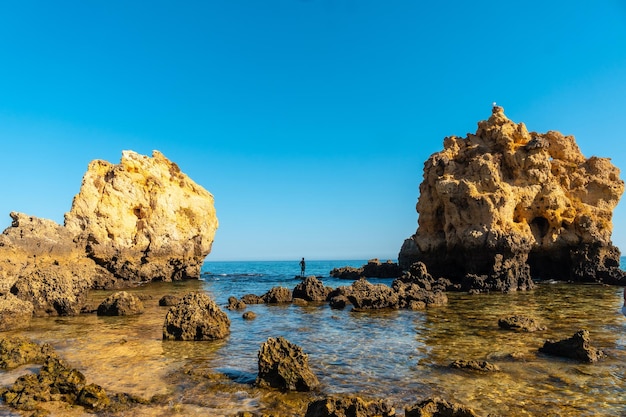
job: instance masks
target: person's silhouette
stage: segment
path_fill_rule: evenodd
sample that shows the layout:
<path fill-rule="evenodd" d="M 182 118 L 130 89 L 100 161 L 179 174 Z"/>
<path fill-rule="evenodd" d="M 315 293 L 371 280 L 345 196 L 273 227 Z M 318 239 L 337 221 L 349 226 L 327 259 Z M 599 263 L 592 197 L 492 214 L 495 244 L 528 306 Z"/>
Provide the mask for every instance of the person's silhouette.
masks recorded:
<path fill-rule="evenodd" d="M 301 269 L 301 273 L 300 276 L 304 278 L 306 265 L 305 261 L 304 256 L 300 262 Z"/>

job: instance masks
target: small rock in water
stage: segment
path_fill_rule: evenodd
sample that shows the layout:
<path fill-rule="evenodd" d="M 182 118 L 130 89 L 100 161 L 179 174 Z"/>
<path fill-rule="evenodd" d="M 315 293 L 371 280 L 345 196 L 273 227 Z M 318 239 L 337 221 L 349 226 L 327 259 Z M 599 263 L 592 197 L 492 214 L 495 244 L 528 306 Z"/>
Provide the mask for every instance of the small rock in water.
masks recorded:
<path fill-rule="evenodd" d="M 97 310 L 97 316 L 121 316 L 141 314 L 144 310 L 144 305 L 138 297 L 125 291 L 120 291 L 106 298 L 99 306 Z"/>
<path fill-rule="evenodd" d="M 318 380 L 311 370 L 308 364 L 308 355 L 304 353 L 300 347 L 279 336 L 278 338 L 270 338 L 262 344 L 258 356 L 258 376 L 256 382 L 257 386 L 262 387 L 272 387 L 287 391 L 311 391 L 320 385 Z"/>
<path fill-rule="evenodd" d="M 592 363 L 597 361 L 605 356 L 603 352 L 590 345 L 589 331 L 581 329 L 570 338 L 555 342 L 551 341 L 546 341 L 543 347 L 538 349 L 540 352 L 552 355 L 564 357 L 579 360 L 579 361 Z"/>
<path fill-rule="evenodd" d="M 479 417 L 472 409 L 459 404 L 449 402 L 440 398 L 434 397 L 436 398 L 430 398 L 419 403 L 405 408 L 405 417 Z"/>
<path fill-rule="evenodd" d="M 542 331 L 546 329 L 546 327 L 541 325 L 534 319 L 529 317 L 518 315 L 498 319 L 498 326 L 503 329 L 520 331 L 527 332 Z"/>

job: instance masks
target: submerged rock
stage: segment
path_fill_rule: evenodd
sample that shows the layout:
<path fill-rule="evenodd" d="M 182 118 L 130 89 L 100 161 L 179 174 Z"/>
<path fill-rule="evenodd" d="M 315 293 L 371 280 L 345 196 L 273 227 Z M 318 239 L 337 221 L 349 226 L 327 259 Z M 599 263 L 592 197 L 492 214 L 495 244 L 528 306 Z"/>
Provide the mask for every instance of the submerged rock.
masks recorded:
<path fill-rule="evenodd" d="M 144 310 L 144 306 L 141 300 L 135 295 L 125 291 L 121 291 L 113 294 L 105 299 L 99 306 L 97 310 L 97 316 L 120 316 L 142 314 Z"/>
<path fill-rule="evenodd" d="M 540 325 L 535 319 L 525 316 L 515 315 L 510 317 L 500 318 L 498 322 L 499 327 L 503 329 L 527 332 L 543 331 L 547 327 Z"/>
<path fill-rule="evenodd" d="M 440 398 L 434 397 L 436 398 L 430 398 L 411 406 L 405 408 L 405 417 L 479 417 L 471 408 L 458 404 L 449 402 Z"/>
<path fill-rule="evenodd" d="M 501 107 L 494 107 L 491 117 L 478 123 L 478 130 L 464 138 L 453 136 L 444 139 L 444 149 L 432 155 L 425 163 L 417 208 L 419 226 L 415 234 L 405 241 L 399 253 L 399 263 L 405 269 L 416 261 L 424 261 L 431 273 L 465 284 L 466 290 L 485 291 L 513 291 L 533 288 L 532 279 L 566 278 L 576 281 L 599 281 L 615 284 L 625 284 L 625 273 L 619 269 L 619 250 L 611 243 L 612 213 L 624 190 L 624 183 L 619 177 L 619 170 L 606 158 L 584 157 L 572 137 L 552 131 L 542 134 L 527 131 L 523 123 L 515 124 L 506 117 Z"/>
<path fill-rule="evenodd" d="M 56 356 L 54 349 L 47 343 L 40 345 L 24 337 L 16 336 L 18 337 L 9 337 L 0 339 L 0 369 L 9 370 L 25 364 L 43 364 L 48 357 Z"/>
<path fill-rule="evenodd" d="M 50 346 L 46 344 L 40 346 L 24 339 L 13 339 L 14 343 L 22 347 L 16 350 L 14 345 L 12 351 L 18 353 L 26 350 L 31 353 L 21 354 L 17 364 L 30 363 L 41 363 L 42 367 L 37 374 L 29 374 L 19 377 L 10 387 L 0 388 L 0 396 L 6 404 L 19 410 L 30 411 L 35 411 L 46 414 L 40 403 L 52 401 L 58 401 L 65 402 L 71 405 L 81 405 L 97 411 L 106 408 L 109 404 L 109 399 L 103 388 L 95 384 L 87 384 L 85 376 L 79 371 L 71 367 L 62 360 L 58 356 Z M 4 339 L 0 344 L 6 348 L 7 343 Z"/>
<path fill-rule="evenodd" d="M 71 209 L 65 216 L 65 226 L 84 246 L 88 256 L 118 277 L 130 282 L 179 280 L 189 278 L 199 278 L 201 265 L 210 251 L 218 222 L 215 212 L 213 196 L 183 173 L 176 164 L 170 161 L 158 151 L 154 151 L 151 158 L 131 151 L 123 151 L 120 163 L 115 165 L 105 161 L 97 160 L 90 163 L 83 179 L 80 191 L 74 198 Z"/>
<path fill-rule="evenodd" d="M 163 330 L 163 339 L 170 340 L 184 340 L 189 341 L 193 340 L 200 341 L 214 340 L 224 338 L 230 334 L 230 321 L 228 317 L 207 294 L 200 293 L 189 293 L 183 297 L 178 304 L 170 308 L 166 315 Z"/>
<path fill-rule="evenodd" d="M 552 355 L 568 358 L 575 359 L 579 361 L 592 363 L 597 361 L 605 356 L 603 352 L 591 346 L 589 333 L 586 329 L 581 329 L 570 338 L 559 341 L 546 341 L 543 347 L 539 348 L 540 352 Z"/>
<path fill-rule="evenodd" d="M 318 387 L 319 383 L 317 378 L 311 370 L 308 364 L 308 355 L 304 353 L 300 347 L 279 336 L 278 338 L 270 338 L 262 344 L 258 356 L 258 375 L 256 381 L 257 386 L 262 387 L 272 387 L 287 391 L 311 391 Z"/>
<path fill-rule="evenodd" d="M 496 365 L 485 361 L 467 360 L 454 360 L 450 365 L 451 368 L 458 369 L 463 369 L 475 371 L 486 372 L 497 372 L 501 369 Z"/>
<path fill-rule="evenodd" d="M 396 415 L 394 407 L 387 400 L 380 400 L 368 401 L 355 396 L 349 397 L 329 397 L 313 401 L 308 405 L 305 417 L 393 417 Z"/>

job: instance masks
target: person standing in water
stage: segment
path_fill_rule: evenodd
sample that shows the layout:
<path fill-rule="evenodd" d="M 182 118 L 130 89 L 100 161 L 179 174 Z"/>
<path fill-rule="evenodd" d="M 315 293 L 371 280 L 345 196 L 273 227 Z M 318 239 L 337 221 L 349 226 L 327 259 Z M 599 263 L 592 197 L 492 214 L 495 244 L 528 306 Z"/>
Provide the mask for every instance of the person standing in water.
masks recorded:
<path fill-rule="evenodd" d="M 306 265 L 305 261 L 304 256 L 300 262 L 301 272 L 300 276 L 304 278 Z"/>

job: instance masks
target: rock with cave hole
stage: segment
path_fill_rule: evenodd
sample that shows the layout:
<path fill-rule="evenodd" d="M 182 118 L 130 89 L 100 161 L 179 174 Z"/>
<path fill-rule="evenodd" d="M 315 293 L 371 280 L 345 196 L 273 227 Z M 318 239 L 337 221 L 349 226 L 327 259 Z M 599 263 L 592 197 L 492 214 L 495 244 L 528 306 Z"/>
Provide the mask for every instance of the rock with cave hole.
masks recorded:
<path fill-rule="evenodd" d="M 618 170 L 608 158 L 586 157 L 580 151 L 573 136 L 565 136 L 555 130 L 544 133 L 529 132 L 523 123 L 514 123 L 506 117 L 502 108 L 495 106 L 488 120 L 479 122 L 477 131 L 463 138 L 451 136 L 444 139 L 444 149 L 430 156 L 424 165 L 424 175 L 416 208 L 419 215 L 417 232 L 404 242 L 399 253 L 399 263 L 405 270 L 416 261 L 422 261 L 434 277 L 443 276 L 461 284 L 464 289 L 477 292 L 496 291 L 511 291 L 533 288 L 533 279 L 554 279 L 626 285 L 625 273 L 619 269 L 620 252 L 611 242 L 613 212 L 625 189 Z"/>

